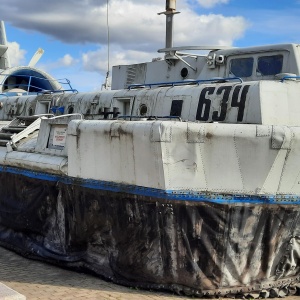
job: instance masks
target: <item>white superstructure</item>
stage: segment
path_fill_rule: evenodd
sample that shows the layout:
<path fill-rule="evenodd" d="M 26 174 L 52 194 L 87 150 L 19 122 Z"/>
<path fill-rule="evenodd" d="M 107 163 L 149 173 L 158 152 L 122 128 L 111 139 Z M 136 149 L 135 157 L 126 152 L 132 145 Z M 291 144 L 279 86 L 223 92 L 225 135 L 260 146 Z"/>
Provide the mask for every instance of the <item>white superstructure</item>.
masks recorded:
<path fill-rule="evenodd" d="M 0 244 L 30 256 L 81 270 L 88 270 L 115 282 L 136 287 L 167 290 L 194 296 L 216 296 L 258 298 L 281 297 L 299 292 L 300 273 L 299 250 L 300 222 L 300 53 L 298 44 L 287 44 L 245 48 L 208 47 L 211 51 L 203 56 L 183 54 L 183 50 L 194 50 L 198 47 L 173 48 L 171 36 L 166 37 L 165 59 L 129 66 L 116 66 L 113 70 L 112 90 L 89 93 L 46 92 L 35 95 L 7 96 L 0 98 L 0 119 L 4 121 L 0 133 Z M 165 12 L 167 20 L 175 13 L 175 1 L 168 1 Z"/>

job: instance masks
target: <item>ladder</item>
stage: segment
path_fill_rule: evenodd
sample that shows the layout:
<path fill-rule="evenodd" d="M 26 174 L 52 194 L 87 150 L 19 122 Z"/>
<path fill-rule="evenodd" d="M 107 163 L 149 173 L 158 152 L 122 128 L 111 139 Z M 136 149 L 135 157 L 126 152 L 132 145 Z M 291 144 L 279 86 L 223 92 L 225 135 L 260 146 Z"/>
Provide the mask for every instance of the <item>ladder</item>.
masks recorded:
<path fill-rule="evenodd" d="M 41 117 L 40 115 L 36 115 L 34 116 L 19 116 L 12 120 L 8 125 L 1 128 L 0 133 L 0 147 L 11 145 L 13 149 L 16 149 L 16 143 L 20 141 L 22 139 L 28 137 L 28 135 L 39 129 L 41 121 Z"/>

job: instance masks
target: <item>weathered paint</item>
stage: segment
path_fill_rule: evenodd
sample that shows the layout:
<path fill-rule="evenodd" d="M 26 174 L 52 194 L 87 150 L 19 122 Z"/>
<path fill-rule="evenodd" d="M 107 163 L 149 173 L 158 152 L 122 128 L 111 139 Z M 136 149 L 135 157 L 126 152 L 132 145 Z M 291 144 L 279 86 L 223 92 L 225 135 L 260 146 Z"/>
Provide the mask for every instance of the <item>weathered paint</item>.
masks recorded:
<path fill-rule="evenodd" d="M 85 119 L 95 120 L 112 119 L 126 115 L 128 120 L 139 120 L 153 116 L 159 118 L 165 115 L 165 120 L 169 116 L 187 121 L 208 123 L 213 122 L 237 124 L 252 124 L 298 126 L 299 122 L 300 106 L 297 98 L 300 82 L 296 81 L 256 81 L 245 83 L 234 82 L 222 83 L 208 83 L 197 85 L 176 86 L 99 92 L 99 93 L 57 94 L 31 96 L 0 98 L 0 120 L 11 120 L 17 116 L 25 116 L 45 114 L 53 114 L 58 116 L 62 114 L 79 113 L 83 115 Z M 174 111 L 172 108 L 177 100 L 181 102 L 181 107 Z"/>
<path fill-rule="evenodd" d="M 196 296 L 211 295 L 234 295 L 252 297 L 255 290 L 257 297 L 276 296 L 294 292 L 300 280 L 297 259 L 300 255 L 299 235 L 300 163 L 299 80 L 278 80 L 285 74 L 261 74 L 253 66 L 251 75 L 246 81 L 236 78 L 211 79 L 204 82 L 186 82 L 182 85 L 164 83 L 159 86 L 133 87 L 127 90 L 115 90 L 96 93 L 52 94 L 22 97 L 0 98 L 0 119 L 9 120 L 19 115 L 27 117 L 33 114 L 55 114 L 54 118 L 40 117 L 41 126 L 1 142 L 0 153 L 0 243 L 26 255 L 67 266 L 90 271 L 119 283 L 137 287 L 164 289 Z M 230 66 L 224 64 L 240 57 L 251 56 L 256 62 L 262 56 L 279 53 L 282 63 L 281 72 L 299 70 L 296 45 L 283 45 L 269 48 L 264 47 L 241 50 L 223 50 L 209 58 L 205 67 L 202 59 L 198 59 L 203 69 L 193 70 L 207 79 L 217 75 L 230 77 Z M 125 78 L 127 81 L 143 77 L 147 81 L 149 63 L 135 68 L 140 74 Z M 15 130 L 10 124 L 2 130 L 12 133 L 28 125 L 23 123 Z M 176 78 L 176 74 L 169 71 L 180 66 L 181 62 L 161 75 Z"/>
<path fill-rule="evenodd" d="M 293 265 L 292 257 L 298 250 L 297 242 L 299 210 L 298 171 L 293 167 L 298 158 L 299 127 L 234 124 L 212 124 L 172 121 L 90 121 L 79 119 L 77 115 L 48 119 L 43 118 L 38 138 L 35 134 L 19 141 L 14 152 L 1 147 L 0 156 L 0 243 L 23 254 L 65 266 L 87 270 L 119 283 L 139 287 L 163 289 L 194 295 L 225 295 L 281 287 L 283 283 L 289 287 L 298 282 L 298 267 Z M 69 124 L 65 150 L 52 149 L 47 142 L 51 134 L 51 126 Z M 227 175 L 232 173 L 237 176 L 234 180 Z"/>
<path fill-rule="evenodd" d="M 226 124 L 215 123 L 211 124 L 168 121 L 101 121 L 75 121 L 69 123 L 68 140 L 68 175 L 74 177 L 119 183 L 173 191 L 189 191 L 189 193 L 215 193 L 247 195 L 300 195 L 299 172 L 295 165 L 300 163 L 299 149 L 300 137 L 300 127 Z"/>

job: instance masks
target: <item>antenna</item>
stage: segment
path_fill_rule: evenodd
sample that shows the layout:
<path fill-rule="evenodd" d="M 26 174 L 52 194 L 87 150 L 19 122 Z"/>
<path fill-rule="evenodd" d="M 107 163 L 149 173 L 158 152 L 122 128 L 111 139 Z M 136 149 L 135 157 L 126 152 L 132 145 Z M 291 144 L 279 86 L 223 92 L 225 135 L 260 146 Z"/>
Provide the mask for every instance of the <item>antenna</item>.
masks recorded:
<path fill-rule="evenodd" d="M 176 14 L 181 13 L 176 11 L 176 0 L 166 0 L 166 11 L 164 12 L 158 13 L 158 15 L 165 14 L 166 16 L 166 41 L 165 48 L 172 48 L 173 46 L 173 15 Z"/>
<path fill-rule="evenodd" d="M 102 88 L 100 89 L 109 89 L 110 85 L 109 84 L 109 79 L 110 61 L 110 40 L 109 23 L 109 0 L 107 0 L 107 21 L 106 19 L 107 23 L 107 71 L 105 81 L 103 85 L 102 83 Z"/>

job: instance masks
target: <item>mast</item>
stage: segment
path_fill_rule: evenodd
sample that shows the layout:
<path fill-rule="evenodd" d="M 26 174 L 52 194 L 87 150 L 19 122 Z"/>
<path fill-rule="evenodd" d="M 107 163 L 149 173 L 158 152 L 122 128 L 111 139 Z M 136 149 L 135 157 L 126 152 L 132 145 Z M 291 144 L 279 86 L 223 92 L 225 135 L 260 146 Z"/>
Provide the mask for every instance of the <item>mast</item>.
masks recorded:
<path fill-rule="evenodd" d="M 110 67 L 110 38 L 109 21 L 109 0 L 107 0 L 106 3 L 106 18 L 107 36 L 107 70 L 105 80 L 106 81 L 102 84 L 101 89 L 101 90 L 105 89 L 106 90 L 110 89 L 109 77 Z"/>
<path fill-rule="evenodd" d="M 165 48 L 172 48 L 173 46 L 173 18 L 174 14 L 178 14 L 179 12 L 176 11 L 176 0 L 166 0 L 166 10 L 163 12 L 157 14 L 161 15 L 159 14 L 165 14 L 166 16 L 166 35 Z"/>

